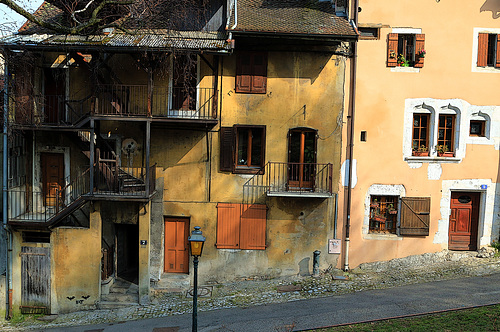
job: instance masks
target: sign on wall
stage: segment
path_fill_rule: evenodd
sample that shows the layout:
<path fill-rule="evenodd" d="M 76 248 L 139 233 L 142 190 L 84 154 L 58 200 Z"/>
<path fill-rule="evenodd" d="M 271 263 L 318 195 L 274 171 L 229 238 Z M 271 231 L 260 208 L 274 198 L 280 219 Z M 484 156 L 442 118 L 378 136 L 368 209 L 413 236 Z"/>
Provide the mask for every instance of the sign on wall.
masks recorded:
<path fill-rule="evenodd" d="M 341 250 L 341 240 L 339 239 L 329 239 L 328 242 L 328 250 L 329 254 L 340 254 Z"/>

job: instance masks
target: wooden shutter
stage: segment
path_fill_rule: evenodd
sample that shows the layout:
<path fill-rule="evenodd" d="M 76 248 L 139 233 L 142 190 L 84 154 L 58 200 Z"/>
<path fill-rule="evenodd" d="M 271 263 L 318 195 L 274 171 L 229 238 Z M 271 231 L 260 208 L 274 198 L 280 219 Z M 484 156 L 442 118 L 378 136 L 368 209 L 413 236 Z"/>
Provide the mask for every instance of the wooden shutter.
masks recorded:
<path fill-rule="evenodd" d="M 398 48 L 398 34 L 396 33 L 389 33 L 388 36 L 388 47 L 387 62 L 387 66 L 390 67 L 395 67 L 397 66 Z"/>
<path fill-rule="evenodd" d="M 415 63 L 414 67 L 418 68 L 422 68 L 424 64 L 424 57 L 419 57 L 418 54 L 423 50 L 425 50 L 425 34 L 416 34 L 415 37 L 415 42 L 416 40 L 415 47 Z"/>
<path fill-rule="evenodd" d="M 267 53 L 261 52 L 253 53 L 252 60 L 253 69 L 252 76 L 252 82 L 251 93 L 266 93 L 267 77 Z"/>
<path fill-rule="evenodd" d="M 240 53 L 237 58 L 236 77 L 236 86 L 235 88 L 236 92 L 250 93 L 252 86 L 252 57 L 251 53 Z"/>
<path fill-rule="evenodd" d="M 234 163 L 233 161 L 234 141 L 234 132 L 233 127 L 221 127 L 220 134 L 220 171 L 232 171 Z"/>
<path fill-rule="evenodd" d="M 429 235 L 430 213 L 430 197 L 401 197 L 401 212 L 400 235 L 414 235 L 425 236 Z"/>
<path fill-rule="evenodd" d="M 217 213 L 218 217 L 217 222 L 217 238 L 216 247 L 220 249 L 236 249 L 240 248 L 240 217 L 241 211 L 240 204 L 218 203 L 217 206 Z"/>
<path fill-rule="evenodd" d="M 478 36 L 478 47 L 477 62 L 477 66 L 480 67 L 486 67 L 487 65 L 488 42 L 488 34 L 486 33 L 479 33 Z"/>
<path fill-rule="evenodd" d="M 495 67 L 500 67 L 500 34 L 497 35 L 496 48 L 496 58 Z"/>
<path fill-rule="evenodd" d="M 240 249 L 251 249 L 264 250 L 266 247 L 266 215 L 267 209 L 266 205 L 258 204 L 242 204 L 240 236 Z"/>

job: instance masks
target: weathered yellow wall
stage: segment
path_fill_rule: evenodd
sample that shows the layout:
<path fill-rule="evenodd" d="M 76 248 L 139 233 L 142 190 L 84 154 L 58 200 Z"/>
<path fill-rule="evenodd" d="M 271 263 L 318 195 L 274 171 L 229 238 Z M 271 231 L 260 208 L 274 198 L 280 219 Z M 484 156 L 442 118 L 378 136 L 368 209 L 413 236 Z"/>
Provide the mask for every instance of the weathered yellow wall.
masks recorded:
<path fill-rule="evenodd" d="M 100 277 L 101 247 L 101 219 L 99 211 L 99 203 L 94 204 L 95 211 L 90 213 L 90 229 L 56 228 L 51 236 L 52 270 L 52 294 L 55 301 L 52 305 L 53 313 L 60 313 L 95 308 L 95 302 L 100 300 Z M 73 297 L 74 299 L 67 299 Z"/>
<path fill-rule="evenodd" d="M 216 249 L 217 213 L 217 202 L 241 203 L 243 198 L 243 184 L 254 175 L 219 171 L 220 150 L 219 133 L 220 126 L 216 126 L 208 135 L 208 146 L 205 132 L 153 129 L 151 137 L 151 164 L 158 163 L 157 178 L 163 185 L 160 193 L 163 204 L 152 217 L 153 229 L 163 231 L 163 216 L 173 217 L 182 216 L 190 218 L 190 230 L 199 225 L 207 239 L 203 255 L 200 261 L 200 277 L 202 281 L 212 280 L 217 281 L 253 276 L 273 276 L 312 272 L 313 250 L 321 250 L 321 269 L 336 264 L 337 255 L 328 255 L 327 242 L 334 235 L 334 199 L 266 198 L 267 207 L 266 250 L 232 250 Z M 236 124 L 266 125 L 266 161 L 286 162 L 288 157 L 288 130 L 297 127 L 306 127 L 318 130 L 318 163 L 333 163 L 334 193 L 337 189 L 340 160 L 341 119 L 343 104 L 344 60 L 330 54 L 301 52 L 270 52 L 268 56 L 267 94 L 251 94 L 235 93 L 235 79 L 236 55 L 224 57 L 220 86 L 222 97 L 221 126 L 232 126 Z M 151 245 L 163 248 L 163 239 L 156 231 L 152 231 Z M 161 274 L 163 267 L 156 257 L 151 275 Z M 211 78 L 206 75 L 205 80 L 208 86 Z"/>
<path fill-rule="evenodd" d="M 355 127 L 354 136 L 354 157 L 357 161 L 357 185 L 352 191 L 350 249 L 350 268 L 364 262 L 384 260 L 446 249 L 448 244 L 435 239 L 440 221 L 448 218 L 449 210 L 440 206 L 444 193 L 442 181 L 460 179 L 486 179 L 492 182 L 491 187 L 497 182 L 499 158 L 498 152 L 493 145 L 477 145 L 467 144 L 464 158 L 458 163 L 439 163 L 443 171 L 439 180 L 428 180 L 428 162 L 419 168 L 411 168 L 403 158 L 403 140 L 405 100 L 409 98 L 461 99 L 473 105 L 483 106 L 500 104 L 498 89 L 500 82 L 500 73 L 480 73 L 472 71 L 473 55 L 473 28 L 498 28 L 500 21 L 492 18 L 492 12 L 484 7 L 489 1 L 479 0 L 461 2 L 396 0 L 392 1 L 360 0 L 359 24 L 382 24 L 379 40 L 360 40 L 358 44 L 358 56 Z M 393 240 L 368 240 L 362 234 L 362 229 L 367 191 L 372 184 L 401 184 L 406 188 L 406 196 L 431 196 L 431 216 L 430 235 L 426 237 L 399 237 Z M 394 72 L 386 66 L 387 50 L 387 36 L 393 28 L 421 28 L 425 36 L 425 63 L 419 72 Z M 360 142 L 360 131 L 367 131 L 367 142 Z"/>

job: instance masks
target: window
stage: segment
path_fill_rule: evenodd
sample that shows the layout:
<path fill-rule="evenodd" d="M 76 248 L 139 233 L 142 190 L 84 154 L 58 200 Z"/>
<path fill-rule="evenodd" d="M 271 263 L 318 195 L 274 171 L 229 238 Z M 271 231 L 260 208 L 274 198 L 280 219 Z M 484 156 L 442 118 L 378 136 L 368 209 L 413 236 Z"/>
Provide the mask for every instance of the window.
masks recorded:
<path fill-rule="evenodd" d="M 42 232 L 24 231 L 26 232 L 22 232 L 22 236 L 24 244 L 25 243 L 50 243 L 50 233 L 46 232 Z"/>
<path fill-rule="evenodd" d="M 360 35 L 359 38 L 365 40 L 378 40 L 379 38 L 380 28 L 376 27 L 358 27 L 358 31 Z"/>
<path fill-rule="evenodd" d="M 485 137 L 485 133 L 486 121 L 478 120 L 471 120 L 470 123 L 470 127 L 469 136 Z"/>
<path fill-rule="evenodd" d="M 394 67 L 398 66 L 403 67 L 409 67 L 422 68 L 424 64 L 424 60 L 426 52 L 425 49 L 425 34 L 403 33 L 390 33 L 388 36 L 388 50 L 387 67 Z"/>
<path fill-rule="evenodd" d="M 232 127 L 222 127 L 221 132 L 220 171 L 231 171 L 235 173 L 256 173 L 264 167 L 265 159 L 265 126 L 258 126 L 236 125 Z"/>
<path fill-rule="evenodd" d="M 384 196 L 372 195 L 370 202 L 370 220 L 369 229 L 371 233 L 396 233 L 396 229 L 398 208 L 398 196 Z"/>
<path fill-rule="evenodd" d="M 500 34 L 480 33 L 478 35 L 478 44 L 477 67 L 500 67 Z"/>
<path fill-rule="evenodd" d="M 454 140 L 455 118 L 455 114 L 439 114 L 438 133 L 437 144 L 436 149 L 439 156 L 443 156 L 448 157 L 454 155 Z"/>
<path fill-rule="evenodd" d="M 217 237 L 216 248 L 221 249 L 265 250 L 266 246 L 266 215 L 267 209 L 266 205 L 256 204 L 243 204 L 217 203 Z"/>
<path fill-rule="evenodd" d="M 266 93 L 267 79 L 267 53 L 263 52 L 243 52 L 238 55 L 236 70 L 236 84 L 235 91 L 241 93 L 259 93 L 264 94 Z"/>
<path fill-rule="evenodd" d="M 413 116 L 413 128 L 412 151 L 412 155 L 417 156 L 429 156 L 429 142 L 428 138 L 429 134 L 429 114 L 423 114 L 415 113 Z"/>

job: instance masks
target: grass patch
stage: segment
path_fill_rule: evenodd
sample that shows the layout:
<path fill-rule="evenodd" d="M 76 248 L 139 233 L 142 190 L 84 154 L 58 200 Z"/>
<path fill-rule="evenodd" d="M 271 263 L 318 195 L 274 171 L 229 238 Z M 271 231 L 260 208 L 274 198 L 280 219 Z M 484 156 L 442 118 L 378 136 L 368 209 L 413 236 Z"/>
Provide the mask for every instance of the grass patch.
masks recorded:
<path fill-rule="evenodd" d="M 490 306 L 428 315 L 409 318 L 393 319 L 371 323 L 355 324 L 325 329 L 319 329 L 314 331 L 321 332 L 354 331 L 427 331 L 500 331 L 500 304 Z"/>

